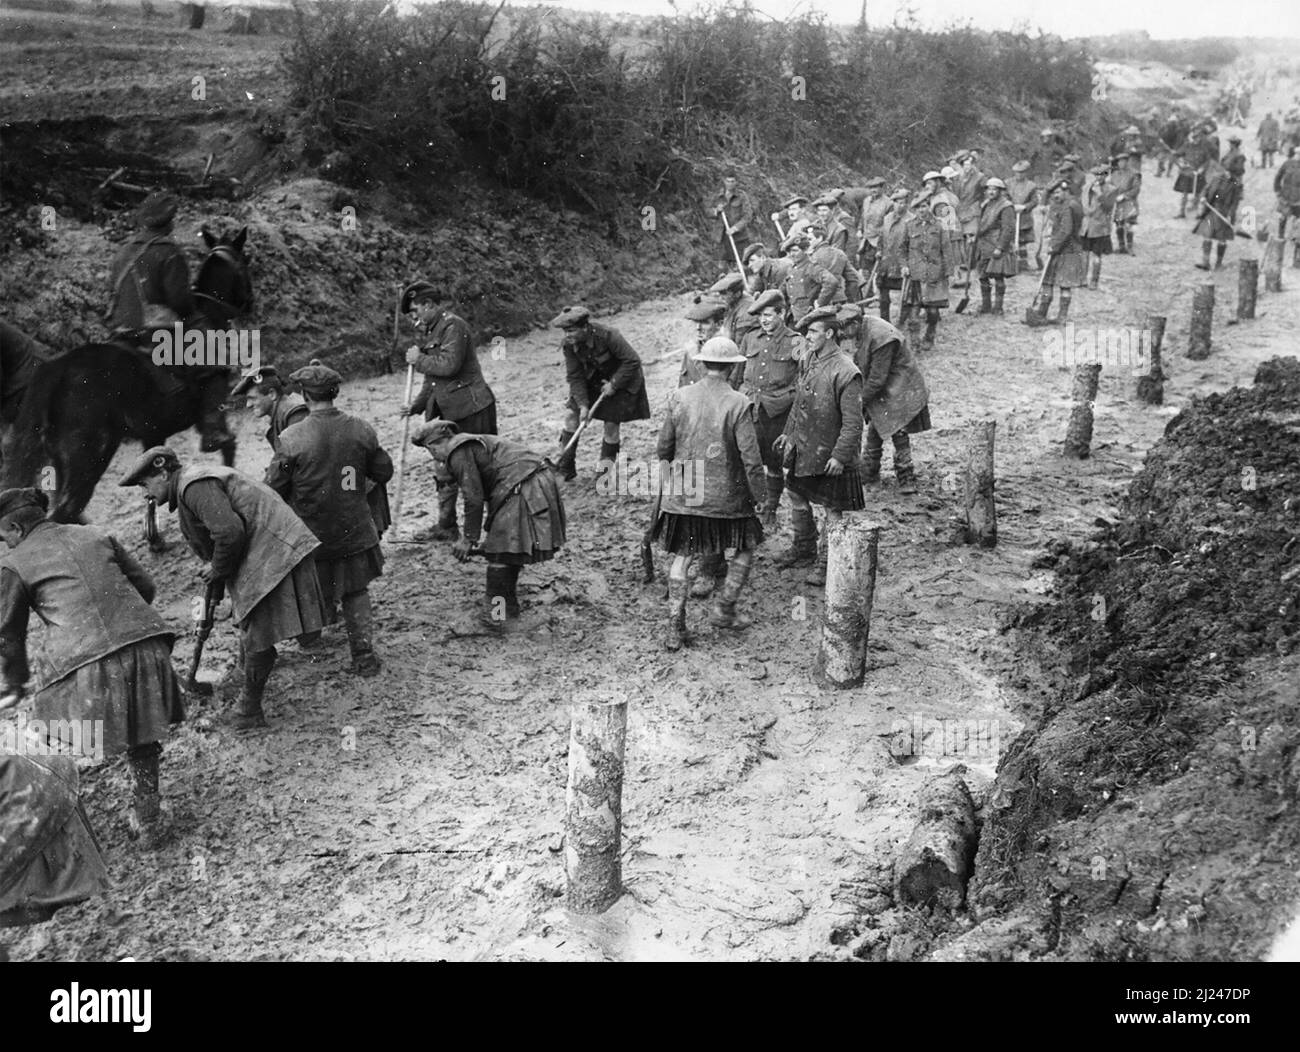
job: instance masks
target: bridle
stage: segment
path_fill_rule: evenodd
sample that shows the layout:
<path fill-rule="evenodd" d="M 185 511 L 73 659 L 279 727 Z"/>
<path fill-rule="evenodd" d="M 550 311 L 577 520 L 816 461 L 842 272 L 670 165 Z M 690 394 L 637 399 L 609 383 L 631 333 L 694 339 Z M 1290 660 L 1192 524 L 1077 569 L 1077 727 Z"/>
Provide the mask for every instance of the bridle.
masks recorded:
<path fill-rule="evenodd" d="M 247 283 L 246 262 L 233 248 L 225 244 L 218 244 L 211 249 L 200 266 L 199 275 L 201 276 L 208 263 L 215 258 L 222 260 L 244 276 Z M 245 308 L 228 302 L 219 297 L 193 288 L 192 293 L 194 298 L 204 300 L 214 305 L 227 319 L 235 317 L 242 313 Z"/>

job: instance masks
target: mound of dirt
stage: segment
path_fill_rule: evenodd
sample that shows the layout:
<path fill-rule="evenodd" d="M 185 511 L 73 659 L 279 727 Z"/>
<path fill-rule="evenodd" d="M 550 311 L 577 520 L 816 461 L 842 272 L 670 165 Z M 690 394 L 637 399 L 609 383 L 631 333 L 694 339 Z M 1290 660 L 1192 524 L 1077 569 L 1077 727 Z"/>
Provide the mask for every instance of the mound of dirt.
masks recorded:
<path fill-rule="evenodd" d="M 974 955 L 1120 959 L 1236 959 L 1261 956 L 1297 895 L 1300 830 L 1291 818 L 1300 777 L 1300 718 L 1295 705 L 1300 574 L 1300 362 L 1276 359 L 1261 366 L 1254 385 L 1199 399 L 1171 421 L 1122 504 L 1118 521 L 1081 546 L 1052 550 L 1059 578 L 1053 601 L 1018 615 L 1022 646 L 1064 676 L 1059 699 L 1008 751 L 990 795 L 969 900 L 976 917 L 1003 926 L 1007 913 L 1020 917 L 1001 940 L 970 941 Z M 960 938 L 942 956 L 964 956 Z"/>

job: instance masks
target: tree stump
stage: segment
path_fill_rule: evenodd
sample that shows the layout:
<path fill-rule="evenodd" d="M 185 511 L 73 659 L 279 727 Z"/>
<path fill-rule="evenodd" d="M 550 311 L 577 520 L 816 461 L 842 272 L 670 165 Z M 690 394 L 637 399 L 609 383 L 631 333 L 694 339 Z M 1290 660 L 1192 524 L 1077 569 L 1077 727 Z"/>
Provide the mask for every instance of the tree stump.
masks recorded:
<path fill-rule="evenodd" d="M 825 589 L 825 610 L 819 651 L 814 664 L 814 675 L 822 685 L 835 689 L 846 689 L 861 686 L 865 676 L 867 648 L 877 566 L 880 525 L 845 515 L 836 525 L 828 530 L 828 559 Z"/>
<path fill-rule="evenodd" d="M 1148 373 L 1138 379 L 1137 394 L 1140 400 L 1149 405 L 1161 405 L 1163 401 L 1163 384 L 1162 345 L 1167 320 L 1165 316 L 1149 315 L 1146 326 L 1150 334 L 1149 354 L 1150 354 Z"/>
<path fill-rule="evenodd" d="M 1259 266 L 1259 261 L 1254 259 L 1240 259 L 1239 264 L 1239 275 L 1237 313 L 1238 320 L 1251 320 L 1255 319 L 1258 286 Z"/>
<path fill-rule="evenodd" d="M 1208 358 L 1210 354 L 1213 316 L 1215 296 L 1215 285 L 1211 282 L 1205 282 L 1197 287 L 1194 294 L 1187 357 L 1197 360 Z"/>
<path fill-rule="evenodd" d="M 1264 258 L 1264 287 L 1266 292 L 1282 292 L 1282 285 L 1281 276 L 1286 242 L 1282 239 L 1277 237 L 1270 237 L 1265 247 Z"/>
<path fill-rule="evenodd" d="M 1086 459 L 1090 454 L 1090 445 L 1093 429 L 1093 406 L 1097 393 L 1101 368 L 1101 363 L 1085 363 L 1077 366 L 1074 375 L 1072 393 L 1074 404 L 1067 430 L 1064 446 L 1064 455 L 1076 459 Z"/>
<path fill-rule="evenodd" d="M 997 533 L 995 500 L 994 453 L 995 421 L 987 420 L 973 425 L 969 436 L 964 481 L 966 520 L 966 543 L 990 549 L 996 545 Z"/>
<path fill-rule="evenodd" d="M 571 708 L 571 720 L 565 830 L 565 859 L 568 908 L 577 914 L 603 913 L 622 895 L 621 868 L 621 796 L 623 779 L 627 708 L 627 699 L 616 696 L 609 698 L 578 698 Z"/>
<path fill-rule="evenodd" d="M 962 907 L 976 849 L 975 811 L 971 796 L 962 776 L 964 768 L 959 767 L 927 782 L 922 788 L 919 799 L 920 817 L 906 845 L 895 863 L 895 899 L 898 904 L 937 906 L 953 911 Z"/>

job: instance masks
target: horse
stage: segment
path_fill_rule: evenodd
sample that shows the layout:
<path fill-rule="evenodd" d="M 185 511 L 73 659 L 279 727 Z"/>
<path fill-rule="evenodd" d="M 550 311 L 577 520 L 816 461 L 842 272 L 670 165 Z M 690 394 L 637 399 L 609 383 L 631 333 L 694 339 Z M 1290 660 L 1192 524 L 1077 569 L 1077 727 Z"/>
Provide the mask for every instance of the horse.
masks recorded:
<path fill-rule="evenodd" d="M 200 416 L 200 389 L 187 383 L 177 392 L 168 394 L 147 349 L 111 342 L 86 344 L 35 366 L 15 423 L 11 454 L 3 465 L 4 487 L 49 484 L 39 477 L 47 464 L 53 467 L 54 492 L 49 518 L 59 523 L 77 523 L 123 439 L 138 440 L 144 449 L 164 444 L 167 438 L 198 423 Z M 197 310 L 185 323 L 187 329 L 228 329 L 231 320 L 252 310 L 253 296 L 248 257 L 244 250 L 247 227 L 232 236 L 227 230 L 218 239 L 204 226 L 201 233 L 208 249 L 192 287 Z M 234 465 L 235 447 L 233 440 L 220 449 L 225 466 Z"/>

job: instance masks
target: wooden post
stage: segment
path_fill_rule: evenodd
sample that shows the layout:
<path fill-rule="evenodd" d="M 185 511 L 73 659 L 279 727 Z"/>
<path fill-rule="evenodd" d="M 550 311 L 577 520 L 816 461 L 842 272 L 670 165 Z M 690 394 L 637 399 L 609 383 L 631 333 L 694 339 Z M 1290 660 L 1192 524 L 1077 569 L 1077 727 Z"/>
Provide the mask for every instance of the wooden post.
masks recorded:
<path fill-rule="evenodd" d="M 1278 292 L 1282 291 L 1281 275 L 1285 249 L 1285 241 L 1277 237 L 1270 237 L 1266 245 L 1264 255 L 1264 287 L 1266 292 Z"/>
<path fill-rule="evenodd" d="M 1211 349 L 1211 340 L 1215 293 L 1215 285 L 1211 282 L 1205 282 L 1196 288 L 1193 301 L 1187 357 L 1197 360 L 1202 360 L 1209 357 Z"/>
<path fill-rule="evenodd" d="M 1149 353 L 1150 357 L 1148 373 L 1139 378 L 1137 392 L 1138 398 L 1149 405 L 1161 405 L 1163 401 L 1163 386 L 1162 345 L 1167 320 L 1165 316 L 1148 315 L 1146 327 L 1150 335 Z"/>
<path fill-rule="evenodd" d="M 621 796 L 624 771 L 624 748 L 626 731 L 627 699 L 615 695 L 608 697 L 579 698 L 572 704 L 565 830 L 565 856 L 568 909 L 580 914 L 603 913 L 622 895 L 621 868 Z"/>
<path fill-rule="evenodd" d="M 845 515 L 827 531 L 828 559 L 825 593 L 825 609 L 820 647 L 814 666 L 815 677 L 822 685 L 836 689 L 854 688 L 862 684 L 865 674 L 867 648 L 877 565 L 880 525 Z"/>
<path fill-rule="evenodd" d="M 1096 398 L 1101 370 L 1101 363 L 1085 363 L 1077 366 L 1074 374 L 1072 394 L 1074 405 L 1068 426 L 1064 447 L 1065 456 L 1077 459 L 1087 458 L 1090 453 L 1090 445 L 1093 429 L 1093 404 Z"/>
<path fill-rule="evenodd" d="M 951 910 L 959 909 L 963 903 L 976 849 L 976 829 L 974 805 L 968 788 L 957 769 L 929 781 L 922 787 L 918 801 L 921 816 L 895 865 L 895 899 L 898 904 L 936 905 Z"/>
<path fill-rule="evenodd" d="M 1238 320 L 1253 320 L 1255 316 L 1258 285 L 1259 261 L 1255 259 L 1240 259 L 1239 264 L 1239 275 L 1237 313 Z"/>
<path fill-rule="evenodd" d="M 993 419 L 973 424 L 968 442 L 965 477 L 966 544 L 978 543 L 982 548 L 995 547 L 997 536 L 994 466 L 994 442 L 996 423 Z"/>

